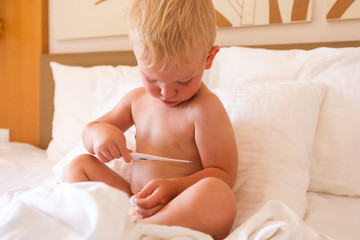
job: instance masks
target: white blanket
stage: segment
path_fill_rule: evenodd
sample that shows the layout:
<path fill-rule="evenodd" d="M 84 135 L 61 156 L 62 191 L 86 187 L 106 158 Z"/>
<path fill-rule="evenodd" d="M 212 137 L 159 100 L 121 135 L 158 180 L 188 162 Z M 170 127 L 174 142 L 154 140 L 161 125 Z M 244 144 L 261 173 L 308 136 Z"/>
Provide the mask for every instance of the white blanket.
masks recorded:
<path fill-rule="evenodd" d="M 185 228 L 153 225 L 133 224 L 127 213 L 129 204 L 127 195 L 102 183 L 79 183 L 73 184 L 63 183 L 53 186 L 41 186 L 33 189 L 13 192 L 9 192 L 0 199 L 0 239 L 51 239 L 55 240 L 74 239 L 124 239 L 128 240 L 137 239 L 193 239 L 213 239 L 208 235 Z M 309 227 L 291 210 L 283 204 L 277 201 L 271 201 L 225 239 L 229 240 L 252 239 L 331 239 L 320 234 Z"/>
<path fill-rule="evenodd" d="M 317 232 L 313 229 L 305 224 L 301 218 L 293 211 L 284 204 L 276 200 L 272 200 L 265 204 L 262 208 L 228 236 L 226 240 L 243 240 L 247 239 L 256 240 L 263 240 L 267 239 L 278 240 L 282 239 L 291 240 L 329 240 L 333 238 Z"/>

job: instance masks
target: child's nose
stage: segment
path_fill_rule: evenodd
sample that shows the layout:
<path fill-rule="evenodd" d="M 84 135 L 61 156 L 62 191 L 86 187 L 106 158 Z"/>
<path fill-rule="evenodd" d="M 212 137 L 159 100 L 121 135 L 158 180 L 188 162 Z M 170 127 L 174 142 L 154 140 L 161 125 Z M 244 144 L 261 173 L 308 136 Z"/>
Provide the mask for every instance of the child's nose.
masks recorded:
<path fill-rule="evenodd" d="M 176 95 L 176 89 L 172 88 L 168 86 L 163 86 L 161 89 L 161 95 L 166 98 L 172 97 Z"/>

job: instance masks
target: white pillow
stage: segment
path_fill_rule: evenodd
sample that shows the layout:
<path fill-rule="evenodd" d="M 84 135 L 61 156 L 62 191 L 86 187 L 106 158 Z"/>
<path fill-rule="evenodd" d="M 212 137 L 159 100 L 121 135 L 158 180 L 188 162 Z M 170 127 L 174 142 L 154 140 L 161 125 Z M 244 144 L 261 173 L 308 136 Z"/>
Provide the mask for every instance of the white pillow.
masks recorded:
<path fill-rule="evenodd" d="M 93 73 L 96 69 L 62 65 L 51 61 L 51 66 L 55 83 L 54 104 L 54 111 L 52 127 L 52 139 L 47 149 L 47 153 L 50 160 L 56 161 L 60 160 L 66 153 L 74 147 L 81 137 L 82 131 L 86 123 L 90 120 L 92 113 L 92 97 L 95 85 L 93 77 Z"/>
<path fill-rule="evenodd" d="M 214 91 L 223 103 L 232 122 L 236 137 L 239 156 L 239 164 L 237 180 L 234 189 L 238 205 L 237 217 L 233 228 L 237 227 L 260 208 L 269 200 L 281 200 L 303 218 L 307 206 L 306 195 L 309 182 L 309 171 L 311 160 L 312 148 L 319 110 L 326 89 L 323 83 L 282 82 L 278 83 L 267 82 L 234 88 L 221 88 Z"/>
<path fill-rule="evenodd" d="M 94 118 L 96 118 L 111 110 L 120 100 L 123 96 L 132 90 L 138 87 L 142 86 L 141 76 L 139 70 L 137 66 L 133 67 L 127 66 L 120 66 L 111 69 L 113 70 L 106 75 L 104 75 L 97 77 L 96 82 L 96 88 L 92 96 L 94 100 L 93 110 L 93 114 Z"/>
<path fill-rule="evenodd" d="M 315 138 L 313 156 L 313 162 L 311 166 L 311 179 L 309 189 L 311 191 L 351 196 L 360 196 L 360 179 L 359 175 L 360 169 L 360 50 L 357 61 L 350 63 L 353 67 L 357 67 L 357 74 L 353 71 L 346 71 L 346 67 L 341 78 L 335 77 L 331 77 L 326 83 L 328 89 L 319 116 L 319 123 Z"/>
<path fill-rule="evenodd" d="M 204 74 L 204 81 L 210 89 L 219 88 L 225 88 L 243 85 L 245 83 L 253 83 L 275 81 L 277 82 L 282 81 L 297 80 L 301 74 L 308 74 L 305 72 L 298 72 L 297 70 L 302 68 L 304 64 L 303 50 L 296 50 L 280 51 L 272 50 L 237 47 L 222 47 L 216 57 L 210 70 Z M 313 76 L 306 76 L 306 78 L 312 79 Z"/>
<path fill-rule="evenodd" d="M 309 191 L 313 191 L 352 196 L 360 196 L 360 180 L 359 176 L 360 164 L 360 123 L 360 48 L 318 48 L 310 51 L 300 50 L 283 50 L 285 51 L 234 47 L 227 47 L 220 50 L 215 59 L 212 67 L 205 75 L 204 80 L 211 89 L 219 87 L 231 87 L 240 86 L 246 83 L 252 83 L 268 81 L 275 82 L 290 81 L 323 81 L 327 86 L 328 91 L 322 107 L 314 144 L 314 154 L 311 166 L 311 177 Z"/>
<path fill-rule="evenodd" d="M 91 80 L 94 82 L 94 89 L 89 97 L 92 99 L 91 104 L 91 117 L 87 116 L 88 120 L 82 121 L 83 127 L 91 120 L 99 117 L 112 109 L 125 94 L 138 87 L 142 86 L 141 77 L 137 67 L 127 66 L 119 66 L 115 67 L 109 66 L 104 66 L 100 68 L 96 67 L 96 69 L 88 68 L 85 70 L 94 72 Z M 61 159 L 55 166 L 53 169 L 58 181 L 61 182 L 63 174 L 63 171 L 67 164 L 77 156 L 87 152 L 82 143 L 81 138 L 77 138 L 74 145 Z M 124 177 L 129 180 L 129 176 L 130 172 L 129 165 L 118 159 L 117 159 L 107 164 L 112 169 Z M 135 150 L 135 128 L 131 127 L 125 134 L 127 141 L 128 148 Z M 73 67 L 67 67 L 71 69 Z"/>
<path fill-rule="evenodd" d="M 61 159 L 78 144 L 81 139 L 83 129 L 87 123 L 95 118 L 95 107 L 100 105 L 96 102 L 100 100 L 95 98 L 94 99 L 95 89 L 108 86 L 102 82 L 112 81 L 116 80 L 120 82 L 123 81 L 127 84 L 128 79 L 136 75 L 138 71 L 138 67 L 122 66 L 98 66 L 90 67 L 68 66 L 52 62 L 51 66 L 53 73 L 55 84 L 54 109 L 52 139 L 47 150 L 48 158 L 56 162 Z"/>
<path fill-rule="evenodd" d="M 122 77 L 120 78 L 116 76 L 111 78 L 112 77 L 103 78 L 98 80 L 96 89 L 93 96 L 95 103 L 93 107 L 93 118 L 95 119 L 99 117 L 113 109 L 123 96 L 129 92 L 134 89 L 142 86 L 142 82 L 140 73 L 137 67 L 127 67 L 127 68 L 123 66 L 121 69 L 121 73 Z M 127 147 L 135 152 L 135 128 L 134 126 L 126 131 L 125 135 L 127 142 Z"/>

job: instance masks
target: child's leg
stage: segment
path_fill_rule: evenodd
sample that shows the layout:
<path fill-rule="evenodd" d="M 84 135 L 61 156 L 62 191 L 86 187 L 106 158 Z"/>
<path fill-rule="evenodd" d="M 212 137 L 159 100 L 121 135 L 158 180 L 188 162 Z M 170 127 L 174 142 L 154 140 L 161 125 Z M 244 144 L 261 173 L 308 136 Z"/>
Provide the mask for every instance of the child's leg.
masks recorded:
<path fill-rule="evenodd" d="M 88 154 L 84 154 L 77 157 L 70 162 L 66 168 L 64 174 L 63 181 L 68 182 L 75 182 L 94 181 L 103 182 L 111 186 L 119 189 L 125 192 L 130 196 L 132 195 L 129 183 L 118 174 L 111 169 L 95 157 Z"/>
<path fill-rule="evenodd" d="M 140 223 L 149 223 L 174 226 L 182 226 L 203 232 L 211 235 L 215 239 L 223 239 L 229 234 L 235 217 L 237 208 L 235 198 L 230 188 L 222 181 L 216 178 L 207 178 L 200 181 L 187 189 L 174 199 L 156 214 L 151 217 L 141 220 Z"/>

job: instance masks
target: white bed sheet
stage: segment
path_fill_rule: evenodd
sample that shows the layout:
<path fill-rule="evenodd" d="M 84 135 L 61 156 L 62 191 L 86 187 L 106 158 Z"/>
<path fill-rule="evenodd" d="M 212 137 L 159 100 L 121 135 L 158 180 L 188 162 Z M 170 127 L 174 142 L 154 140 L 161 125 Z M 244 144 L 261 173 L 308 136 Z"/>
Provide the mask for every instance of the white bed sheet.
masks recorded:
<path fill-rule="evenodd" d="M 307 196 L 308 200 L 308 205 L 306 214 L 304 219 L 307 224 L 320 232 L 326 233 L 329 236 L 337 240 L 356 240 L 360 239 L 360 197 L 351 197 L 320 193 L 308 192 Z"/>
<path fill-rule="evenodd" d="M 0 143 L 0 196 L 11 189 L 18 188 L 32 188 L 36 186 L 41 185 L 46 178 L 53 175 L 52 170 L 54 164 L 47 159 L 46 151 L 29 144 L 14 142 Z"/>

